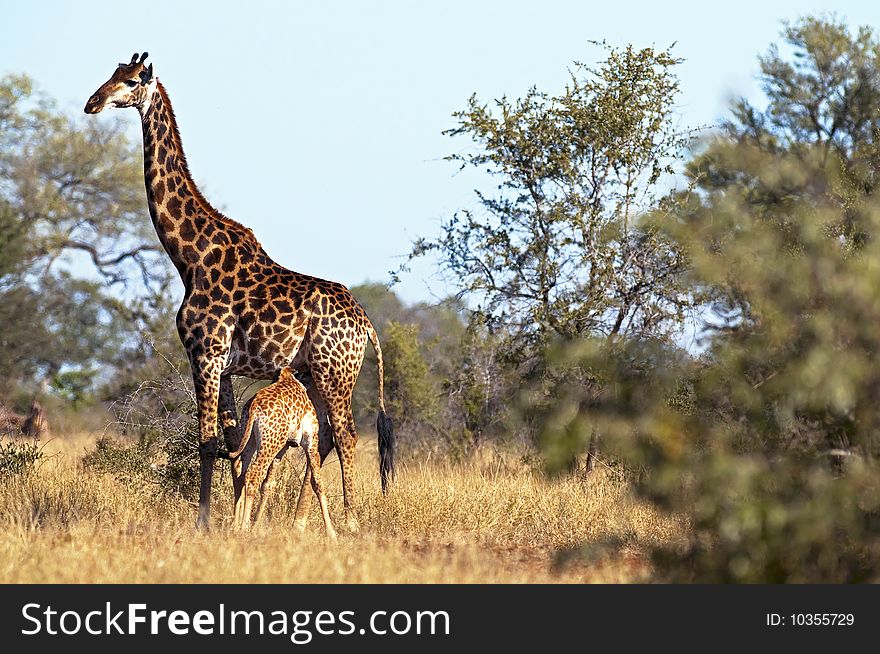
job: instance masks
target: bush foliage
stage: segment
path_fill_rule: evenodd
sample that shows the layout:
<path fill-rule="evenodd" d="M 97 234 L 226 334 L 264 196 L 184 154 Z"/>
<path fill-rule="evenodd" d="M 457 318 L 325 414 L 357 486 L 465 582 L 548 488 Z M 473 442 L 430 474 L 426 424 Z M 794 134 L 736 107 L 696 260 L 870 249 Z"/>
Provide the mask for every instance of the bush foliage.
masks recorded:
<path fill-rule="evenodd" d="M 609 348 L 603 343 L 567 343 L 553 352 L 552 364 L 579 367 L 601 382 L 602 393 L 589 395 L 582 386 L 555 386 L 556 402 L 545 411 L 541 441 L 551 469 L 561 469 L 593 428 L 601 432 L 609 451 L 647 471 L 636 489 L 644 497 L 688 519 L 693 527 L 685 549 L 655 551 L 659 567 L 669 580 L 723 582 L 850 582 L 876 579 L 880 569 L 880 469 L 880 413 L 877 409 L 880 374 L 876 361 L 880 346 L 880 203 L 861 165 L 876 146 L 860 118 L 861 104 L 827 107 L 823 98 L 809 97 L 810 80 L 828 82 L 828 70 L 841 72 L 837 63 L 862 51 L 870 31 L 851 37 L 836 23 L 808 19 L 784 32 L 795 49 L 796 65 L 783 65 L 775 50 L 761 62 L 771 98 L 766 114 L 740 103 L 733 121 L 691 163 L 692 191 L 673 195 L 642 220 L 657 225 L 687 256 L 689 285 L 704 298 L 700 326 L 707 345 L 699 359 L 652 340 L 631 341 Z M 880 74 L 875 57 L 857 59 L 869 75 L 861 87 L 846 74 L 834 86 L 835 97 L 861 98 Z M 809 107 L 836 115 L 840 128 L 805 129 Z"/>

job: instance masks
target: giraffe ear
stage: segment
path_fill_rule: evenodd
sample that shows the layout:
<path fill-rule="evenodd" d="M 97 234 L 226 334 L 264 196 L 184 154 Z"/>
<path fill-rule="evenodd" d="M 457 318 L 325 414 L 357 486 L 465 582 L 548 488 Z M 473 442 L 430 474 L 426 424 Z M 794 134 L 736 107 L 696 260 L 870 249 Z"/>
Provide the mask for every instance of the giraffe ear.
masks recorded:
<path fill-rule="evenodd" d="M 139 74 L 142 84 L 147 84 L 153 77 L 153 67 L 152 62 L 149 66 L 142 70 Z"/>

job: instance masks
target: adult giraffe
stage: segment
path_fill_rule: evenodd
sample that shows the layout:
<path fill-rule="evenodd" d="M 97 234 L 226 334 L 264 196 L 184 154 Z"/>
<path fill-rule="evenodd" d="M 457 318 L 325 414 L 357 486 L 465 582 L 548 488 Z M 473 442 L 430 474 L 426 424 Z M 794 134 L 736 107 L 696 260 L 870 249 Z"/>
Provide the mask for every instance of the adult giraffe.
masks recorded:
<path fill-rule="evenodd" d="M 85 113 L 96 114 L 108 107 L 136 107 L 141 117 L 144 145 L 144 169 L 149 211 L 159 238 L 185 285 L 184 298 L 177 315 L 177 328 L 191 365 L 199 411 L 201 472 L 198 527 L 208 527 L 213 463 L 219 451 L 217 429 L 218 409 L 227 444 L 238 447 L 237 415 L 230 378 L 233 374 L 268 380 L 286 365 L 310 373 L 310 396 L 323 420 L 319 451 L 321 462 L 335 445 L 341 463 L 346 520 L 351 530 L 359 528 L 353 512 L 352 465 L 357 436 L 351 410 L 351 397 L 369 339 L 378 355 L 379 412 L 377 420 L 381 484 L 384 493 L 393 471 L 393 433 L 384 406 L 382 354 L 377 335 L 365 312 L 344 285 L 293 272 L 279 265 L 268 256 L 250 229 L 222 215 L 203 197 L 189 173 L 172 107 L 164 87 L 144 63 L 148 53 L 135 54 L 128 64 L 120 63 L 110 79 L 97 89 L 85 105 Z M 296 510 L 296 522 L 304 524 L 312 494 L 307 473 Z"/>

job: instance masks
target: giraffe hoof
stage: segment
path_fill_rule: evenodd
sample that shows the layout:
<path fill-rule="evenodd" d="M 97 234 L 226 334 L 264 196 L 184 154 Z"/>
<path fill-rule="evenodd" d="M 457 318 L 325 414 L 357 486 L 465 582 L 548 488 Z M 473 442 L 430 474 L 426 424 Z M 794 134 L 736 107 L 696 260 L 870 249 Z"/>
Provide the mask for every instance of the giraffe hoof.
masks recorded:
<path fill-rule="evenodd" d="M 347 528 L 349 532 L 354 533 L 358 533 L 360 530 L 359 522 L 354 516 L 350 516 L 352 517 L 347 518 L 346 523 Z"/>

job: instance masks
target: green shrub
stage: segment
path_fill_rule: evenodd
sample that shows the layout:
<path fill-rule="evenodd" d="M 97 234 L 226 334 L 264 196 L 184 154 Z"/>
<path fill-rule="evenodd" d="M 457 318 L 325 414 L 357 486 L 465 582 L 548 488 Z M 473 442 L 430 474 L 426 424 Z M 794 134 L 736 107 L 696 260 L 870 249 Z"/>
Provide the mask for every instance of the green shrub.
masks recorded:
<path fill-rule="evenodd" d="M 95 449 L 84 457 L 84 464 L 98 471 L 113 474 L 119 479 L 128 482 L 155 484 L 164 491 L 181 495 L 189 499 L 197 498 L 200 482 L 198 446 L 200 440 L 196 401 L 189 376 L 177 364 L 157 353 L 157 357 L 162 363 L 154 378 L 142 382 L 113 407 L 116 418 L 112 431 L 130 439 L 128 443 L 113 437 L 105 437 L 99 440 Z"/>
<path fill-rule="evenodd" d="M 0 441 L 0 478 L 24 476 L 31 474 L 43 457 L 43 453 L 38 441 L 9 440 L 4 442 Z"/>
<path fill-rule="evenodd" d="M 199 476 L 198 438 L 189 440 L 164 434 L 146 435 L 135 442 L 126 444 L 117 439 L 105 436 L 98 440 L 95 449 L 85 455 L 82 462 L 85 466 L 98 472 L 111 474 L 124 483 L 154 484 L 166 492 L 180 495 L 188 499 L 194 499 L 198 496 Z"/>

